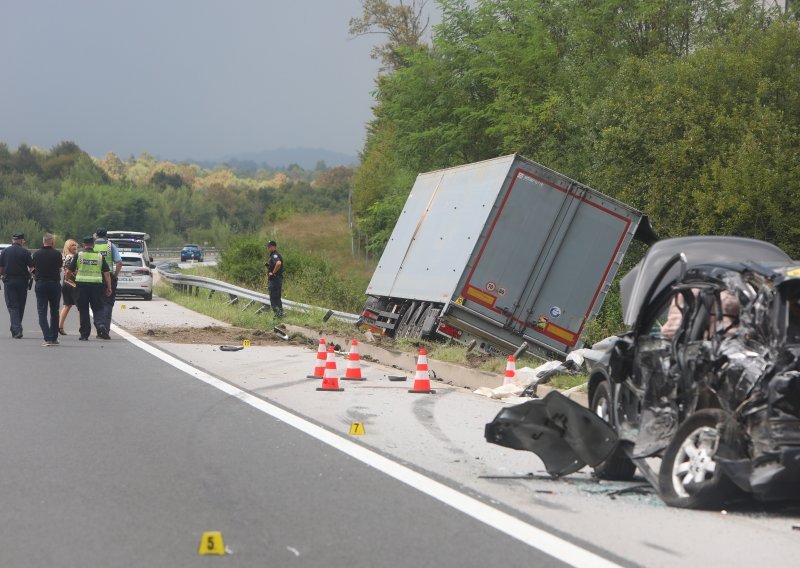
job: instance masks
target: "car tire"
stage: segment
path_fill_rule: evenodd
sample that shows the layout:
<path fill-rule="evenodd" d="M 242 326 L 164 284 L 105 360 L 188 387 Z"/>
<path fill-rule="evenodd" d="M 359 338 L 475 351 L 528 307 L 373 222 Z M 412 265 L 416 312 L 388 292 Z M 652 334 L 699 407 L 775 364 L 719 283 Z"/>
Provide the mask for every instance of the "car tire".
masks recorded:
<path fill-rule="evenodd" d="M 594 467 L 594 476 L 600 479 L 608 480 L 625 481 L 633 479 L 637 466 L 628 458 L 619 442 L 607 460 Z M 613 426 L 610 416 L 612 405 L 609 384 L 607 380 L 602 380 L 597 386 L 592 397 L 590 408 L 601 418 Z"/>
<path fill-rule="evenodd" d="M 151 301 L 153 297 L 153 296 L 152 292 L 147 292 L 149 293 L 144 294 L 143 299 L 146 301 Z"/>
<path fill-rule="evenodd" d="M 716 409 L 705 409 L 697 412 L 691 416 L 678 428 L 663 457 L 659 474 L 659 494 L 666 504 L 673 507 L 692 509 L 708 509 L 720 507 L 736 490 L 734 483 L 724 474 L 714 458 L 714 450 L 719 434 L 719 424 L 723 422 L 726 416 L 723 411 Z"/>

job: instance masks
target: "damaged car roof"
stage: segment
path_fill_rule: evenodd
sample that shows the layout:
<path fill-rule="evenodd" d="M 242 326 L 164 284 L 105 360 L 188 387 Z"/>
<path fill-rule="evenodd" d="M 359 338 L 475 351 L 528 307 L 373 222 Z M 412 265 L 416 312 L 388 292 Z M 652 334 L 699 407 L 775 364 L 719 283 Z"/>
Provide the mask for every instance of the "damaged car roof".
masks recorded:
<path fill-rule="evenodd" d="M 739 237 L 705 236 L 691 236 L 663 240 L 656 243 L 650 248 L 645 256 L 620 282 L 620 288 L 623 318 L 626 325 L 631 326 L 635 323 L 645 296 L 662 268 L 669 260 L 677 254 L 683 253 L 687 259 L 686 269 L 705 264 L 732 262 L 771 263 L 791 263 L 790 257 L 777 246 L 762 241 Z M 680 267 L 674 266 L 668 276 L 661 281 L 660 288 L 654 295 L 674 281 L 680 273 Z"/>

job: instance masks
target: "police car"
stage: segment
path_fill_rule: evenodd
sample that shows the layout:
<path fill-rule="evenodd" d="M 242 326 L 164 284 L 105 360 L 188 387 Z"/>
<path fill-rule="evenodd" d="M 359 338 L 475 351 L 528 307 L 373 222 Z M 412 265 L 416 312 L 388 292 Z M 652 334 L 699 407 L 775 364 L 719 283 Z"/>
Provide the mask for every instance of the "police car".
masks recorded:
<path fill-rule="evenodd" d="M 132 295 L 139 296 L 148 301 L 152 300 L 153 295 L 152 291 L 153 279 L 152 272 L 147 261 L 142 254 L 129 252 L 121 252 L 122 263 L 122 267 L 119 275 L 117 289 L 117 295 Z"/>

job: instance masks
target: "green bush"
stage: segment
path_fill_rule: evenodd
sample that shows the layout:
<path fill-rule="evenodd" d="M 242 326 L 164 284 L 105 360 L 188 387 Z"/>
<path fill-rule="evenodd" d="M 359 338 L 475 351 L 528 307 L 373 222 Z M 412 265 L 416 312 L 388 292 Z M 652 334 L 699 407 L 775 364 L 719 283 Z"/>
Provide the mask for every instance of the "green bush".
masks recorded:
<path fill-rule="evenodd" d="M 287 243 L 280 251 L 284 260 L 284 276 L 283 297 L 300 302 L 350 312 L 359 311 L 363 306 L 365 299 L 363 286 L 352 279 L 343 278 L 329 261 L 311 254 L 291 243 Z"/>
<path fill-rule="evenodd" d="M 266 256 L 265 242 L 255 235 L 243 235 L 231 239 L 221 257 L 218 267 L 221 274 L 227 281 L 253 289 L 258 289 L 262 286 L 265 275 L 264 263 Z"/>

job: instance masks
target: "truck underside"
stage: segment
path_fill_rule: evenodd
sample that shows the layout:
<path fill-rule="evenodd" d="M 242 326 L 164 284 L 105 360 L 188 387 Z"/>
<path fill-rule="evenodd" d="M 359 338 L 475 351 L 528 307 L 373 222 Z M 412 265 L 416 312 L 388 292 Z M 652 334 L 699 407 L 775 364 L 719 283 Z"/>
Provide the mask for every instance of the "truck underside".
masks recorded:
<path fill-rule="evenodd" d="M 443 304 L 431 302 L 395 298 L 369 297 L 362 313 L 359 325 L 379 334 L 397 339 L 404 338 L 418 338 L 427 339 L 436 335 Z"/>

